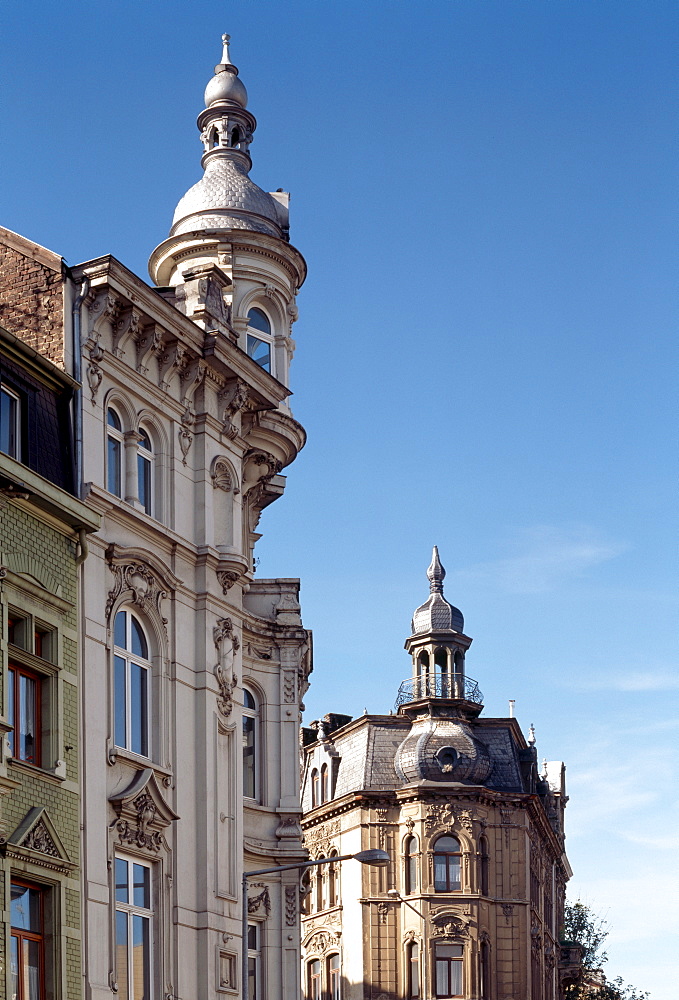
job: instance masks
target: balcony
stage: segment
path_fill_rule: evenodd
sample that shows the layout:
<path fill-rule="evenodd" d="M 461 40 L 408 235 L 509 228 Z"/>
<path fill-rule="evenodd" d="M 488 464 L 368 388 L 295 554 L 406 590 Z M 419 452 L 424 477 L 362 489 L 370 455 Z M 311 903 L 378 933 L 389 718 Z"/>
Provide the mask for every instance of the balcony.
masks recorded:
<path fill-rule="evenodd" d="M 404 704 L 428 698 L 453 699 L 468 701 L 479 706 L 483 706 L 483 695 L 474 679 L 457 675 L 450 676 L 447 672 L 438 671 L 432 671 L 415 678 L 411 677 L 403 681 L 400 685 L 395 705 L 396 710 Z"/>

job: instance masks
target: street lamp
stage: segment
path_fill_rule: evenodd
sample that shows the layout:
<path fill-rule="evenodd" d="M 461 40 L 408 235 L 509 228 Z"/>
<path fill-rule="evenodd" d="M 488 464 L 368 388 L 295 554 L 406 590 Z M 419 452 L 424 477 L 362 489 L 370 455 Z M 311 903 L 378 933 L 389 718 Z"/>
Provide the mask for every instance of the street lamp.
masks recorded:
<path fill-rule="evenodd" d="M 389 854 L 381 849 L 369 849 L 353 854 L 323 858 L 318 860 L 272 867 L 242 873 L 242 955 L 241 990 L 242 1000 L 249 1000 L 248 953 L 247 943 L 248 921 L 248 879 L 262 875 L 294 870 L 301 870 L 317 866 L 353 859 L 363 864 L 378 867 L 384 867 L 390 862 Z"/>

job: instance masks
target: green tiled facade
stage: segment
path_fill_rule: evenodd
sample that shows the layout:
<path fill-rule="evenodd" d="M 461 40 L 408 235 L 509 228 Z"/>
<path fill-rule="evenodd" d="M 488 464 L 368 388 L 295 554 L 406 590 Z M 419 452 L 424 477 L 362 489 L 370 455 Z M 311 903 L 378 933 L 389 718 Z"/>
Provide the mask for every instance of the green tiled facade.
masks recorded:
<path fill-rule="evenodd" d="M 45 906 L 51 926 L 45 926 L 45 965 L 46 995 L 78 1000 L 82 997 L 79 869 L 80 835 L 77 643 L 77 585 L 76 546 L 71 528 L 48 523 L 54 517 L 45 517 L 28 502 L 5 501 L 0 507 L 0 528 L 2 577 L 0 592 L 2 624 L 0 685 L 4 720 L 10 718 L 8 669 L 11 662 L 43 673 L 41 767 L 10 758 L 5 737 L 0 776 L 8 785 L 0 803 L 0 821 L 3 841 L 0 884 L 4 931 L 0 938 L 0 1000 L 12 994 L 9 955 L 10 932 L 9 885 L 17 877 L 41 888 L 49 899 Z M 42 851 L 21 845 L 29 831 L 16 835 L 32 810 L 45 809 L 39 820 L 58 837 L 42 843 Z M 43 665 L 31 648 L 35 624 L 50 631 L 49 659 Z M 28 621 L 20 647 L 9 642 L 8 618 L 19 613 Z"/>

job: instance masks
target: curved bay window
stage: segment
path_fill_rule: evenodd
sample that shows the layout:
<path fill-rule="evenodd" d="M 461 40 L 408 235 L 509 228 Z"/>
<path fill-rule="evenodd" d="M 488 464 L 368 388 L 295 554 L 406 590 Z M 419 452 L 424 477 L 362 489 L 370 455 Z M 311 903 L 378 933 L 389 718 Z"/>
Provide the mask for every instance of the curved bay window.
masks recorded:
<path fill-rule="evenodd" d="M 116 614 L 114 628 L 114 737 L 116 746 L 145 757 L 150 757 L 151 681 L 152 665 L 150 661 L 148 642 L 140 621 L 130 611 L 122 610 Z"/>
<path fill-rule="evenodd" d="M 461 887 L 461 853 L 459 841 L 454 836 L 446 835 L 438 838 L 434 846 L 434 887 L 436 892 L 444 892 L 459 891 Z"/>
<path fill-rule="evenodd" d="M 250 691 L 243 688 L 243 714 L 242 721 L 243 743 L 243 795 L 248 798 L 257 799 L 259 795 L 259 784 L 258 773 L 259 765 L 258 742 L 259 738 L 258 717 L 258 706 L 254 696 Z"/>
<path fill-rule="evenodd" d="M 123 440 L 122 425 L 119 415 L 111 406 L 107 408 L 107 429 L 106 474 L 107 490 L 116 496 L 122 497 L 122 470 Z"/>
<path fill-rule="evenodd" d="M 405 873 L 405 890 L 406 894 L 412 894 L 417 892 L 418 888 L 418 842 L 416 836 L 408 836 L 404 845 Z"/>
<path fill-rule="evenodd" d="M 41 1000 L 45 995 L 45 940 L 43 919 L 44 899 L 44 890 L 27 883 L 13 881 L 11 885 L 11 903 L 10 907 L 11 927 L 11 952 L 10 957 L 13 1000 Z"/>
<path fill-rule="evenodd" d="M 247 354 L 261 367 L 267 372 L 272 373 L 272 347 L 271 324 L 265 313 L 260 308 L 251 308 L 248 314 L 248 330 L 246 344 Z M 257 332 L 251 334 L 250 329 Z"/>
<path fill-rule="evenodd" d="M 436 943 L 435 948 L 434 963 L 436 998 L 457 998 L 463 996 L 463 944 L 440 944 Z"/>

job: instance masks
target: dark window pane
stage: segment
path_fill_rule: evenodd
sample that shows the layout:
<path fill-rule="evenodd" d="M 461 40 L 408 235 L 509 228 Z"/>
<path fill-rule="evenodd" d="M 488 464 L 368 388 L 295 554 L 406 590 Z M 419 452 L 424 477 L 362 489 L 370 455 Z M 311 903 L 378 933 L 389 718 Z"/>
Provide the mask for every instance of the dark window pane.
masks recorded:
<path fill-rule="evenodd" d="M 24 956 L 23 954 L 24 993 L 23 1000 L 41 1000 L 40 979 L 40 972 L 41 942 L 30 940 L 24 940 L 23 944 Z"/>
<path fill-rule="evenodd" d="M 0 390 L 0 450 L 13 457 L 18 457 L 18 437 L 17 433 L 18 415 L 18 400 L 4 390 Z"/>
<path fill-rule="evenodd" d="M 19 677 L 20 686 L 19 699 L 19 707 L 20 713 L 18 738 L 19 746 L 18 756 L 22 760 L 33 763 L 38 763 L 37 701 L 38 684 L 36 680 L 21 673 Z"/>
<path fill-rule="evenodd" d="M 129 976 L 128 943 L 128 917 L 127 913 L 116 911 L 116 972 L 118 987 L 118 1000 L 129 1000 L 128 980 Z"/>
<path fill-rule="evenodd" d="M 139 499 L 146 513 L 151 514 L 151 476 L 152 466 L 150 461 L 138 454 L 137 459 L 138 489 L 138 493 Z"/>
<path fill-rule="evenodd" d="M 131 686 L 130 695 L 131 721 L 131 745 L 129 749 L 136 753 L 144 756 L 148 756 L 148 693 L 147 689 L 148 671 L 138 664 L 132 663 L 130 667 L 131 674 L 130 679 Z"/>
<path fill-rule="evenodd" d="M 135 906 L 150 909 L 150 871 L 147 867 L 137 864 L 133 864 L 133 885 L 134 897 L 133 901 Z"/>
<path fill-rule="evenodd" d="M 121 431 L 121 423 L 119 418 L 116 412 L 110 408 L 107 411 L 107 424 L 117 430 Z"/>
<path fill-rule="evenodd" d="M 14 706 L 15 692 L 15 671 L 11 668 L 8 673 L 8 695 L 7 712 L 8 722 L 13 728 L 15 725 L 15 710 Z M 15 755 L 14 744 L 14 729 L 7 733 L 9 743 L 10 753 L 11 757 Z"/>
<path fill-rule="evenodd" d="M 107 437 L 107 488 L 109 492 L 119 497 L 121 496 L 121 442 L 111 437 Z"/>
<path fill-rule="evenodd" d="M 134 986 L 131 1000 L 150 1000 L 150 968 L 151 964 L 150 947 L 150 923 L 149 918 L 134 914 L 133 919 L 133 960 Z"/>
<path fill-rule="evenodd" d="M 127 649 L 126 626 L 126 612 L 121 611 L 116 614 L 114 629 L 114 642 L 116 646 L 123 649 Z"/>
<path fill-rule="evenodd" d="M 248 318 L 248 325 L 251 327 L 267 334 L 271 334 L 271 327 L 268 318 L 260 309 L 254 308 L 249 311 Z"/>
<path fill-rule="evenodd" d="M 142 429 L 139 432 L 139 447 L 143 448 L 151 452 L 152 450 L 150 439 L 146 431 Z"/>
<path fill-rule="evenodd" d="M 116 901 L 125 903 L 129 902 L 128 895 L 128 861 L 116 857 L 115 862 L 116 890 Z"/>
<path fill-rule="evenodd" d="M 22 885 L 12 884 L 11 889 L 11 907 L 10 914 L 12 927 L 37 933 L 41 933 L 40 904 L 40 894 L 39 890 Z"/>
<path fill-rule="evenodd" d="M 261 367 L 267 372 L 271 372 L 271 349 L 270 344 L 252 335 L 247 335 L 247 354 Z"/>
<path fill-rule="evenodd" d="M 133 654 L 144 659 L 148 659 L 148 649 L 146 639 L 143 631 L 136 619 L 132 615 L 131 620 L 131 642 Z"/>
<path fill-rule="evenodd" d="M 115 722 L 115 742 L 117 746 L 126 747 L 126 738 L 127 734 L 126 717 L 127 710 L 126 701 L 126 662 L 121 657 L 115 656 L 114 660 L 115 664 L 115 683 L 114 700 Z"/>
<path fill-rule="evenodd" d="M 248 797 L 255 798 L 255 720 L 244 715 L 243 720 L 243 794 Z"/>
<path fill-rule="evenodd" d="M 19 994 L 19 941 L 16 937 L 12 936 L 11 941 L 11 965 L 12 987 L 12 1000 L 16 1000 Z"/>
<path fill-rule="evenodd" d="M 247 689 L 243 689 L 243 695 L 244 707 L 251 710 L 256 710 L 256 703 L 254 697 Z"/>

